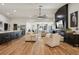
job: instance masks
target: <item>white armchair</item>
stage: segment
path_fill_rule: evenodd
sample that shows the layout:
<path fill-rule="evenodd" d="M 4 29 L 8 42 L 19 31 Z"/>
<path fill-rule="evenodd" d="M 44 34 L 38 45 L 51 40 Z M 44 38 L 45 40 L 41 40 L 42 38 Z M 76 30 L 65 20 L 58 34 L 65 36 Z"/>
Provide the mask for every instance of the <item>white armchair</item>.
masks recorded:
<path fill-rule="evenodd" d="M 52 37 L 47 37 L 46 42 L 45 40 L 45 44 L 51 47 L 57 46 L 60 45 L 61 37 L 58 33 L 54 33 L 56 34 L 52 34 Z"/>
<path fill-rule="evenodd" d="M 26 38 L 25 41 L 31 41 L 29 42 L 36 41 L 36 34 L 32 33 L 28 33 L 30 34 L 26 34 Z"/>

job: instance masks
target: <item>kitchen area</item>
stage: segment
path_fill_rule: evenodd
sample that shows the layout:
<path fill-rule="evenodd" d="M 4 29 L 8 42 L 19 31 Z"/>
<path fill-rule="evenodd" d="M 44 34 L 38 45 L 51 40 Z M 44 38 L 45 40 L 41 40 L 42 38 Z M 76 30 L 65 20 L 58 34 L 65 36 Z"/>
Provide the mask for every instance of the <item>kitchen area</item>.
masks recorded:
<path fill-rule="evenodd" d="M 25 35 L 25 25 L 20 25 L 19 27 L 17 23 L 14 23 L 13 25 L 12 24 L 11 25 L 9 19 L 7 19 L 4 15 L 0 15 L 0 44 L 19 38 Z M 13 27 L 11 30 L 11 26 Z M 19 29 L 18 28 L 19 28 Z M 13 29 L 13 30 L 12 30 Z"/>

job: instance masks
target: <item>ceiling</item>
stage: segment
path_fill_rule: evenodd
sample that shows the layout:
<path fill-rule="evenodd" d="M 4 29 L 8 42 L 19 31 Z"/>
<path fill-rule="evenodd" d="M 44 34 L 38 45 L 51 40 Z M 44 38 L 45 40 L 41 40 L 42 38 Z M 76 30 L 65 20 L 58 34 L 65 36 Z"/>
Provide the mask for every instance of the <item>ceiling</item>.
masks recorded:
<path fill-rule="evenodd" d="M 44 6 L 42 8 L 42 14 L 46 14 L 48 17 L 52 18 L 53 14 L 55 13 L 57 9 L 66 4 L 64 3 L 0 3 L 0 13 L 5 15 L 6 16 L 10 18 L 29 18 L 34 17 L 34 16 L 39 14 L 39 10 L 38 12 L 39 5 L 40 5 Z"/>

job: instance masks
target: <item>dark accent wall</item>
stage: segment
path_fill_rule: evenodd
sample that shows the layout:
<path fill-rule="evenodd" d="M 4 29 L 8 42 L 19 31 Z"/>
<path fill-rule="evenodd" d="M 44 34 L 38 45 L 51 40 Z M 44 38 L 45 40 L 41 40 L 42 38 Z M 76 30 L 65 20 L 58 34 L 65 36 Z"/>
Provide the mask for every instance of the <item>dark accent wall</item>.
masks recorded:
<path fill-rule="evenodd" d="M 59 21 L 60 20 L 64 21 L 63 22 L 63 25 L 65 29 L 68 28 L 68 4 L 65 5 L 58 9 L 56 13 L 55 14 L 55 23 Z M 58 17 L 59 15 L 60 17 Z M 62 16 L 63 17 L 61 17 L 61 16 Z"/>

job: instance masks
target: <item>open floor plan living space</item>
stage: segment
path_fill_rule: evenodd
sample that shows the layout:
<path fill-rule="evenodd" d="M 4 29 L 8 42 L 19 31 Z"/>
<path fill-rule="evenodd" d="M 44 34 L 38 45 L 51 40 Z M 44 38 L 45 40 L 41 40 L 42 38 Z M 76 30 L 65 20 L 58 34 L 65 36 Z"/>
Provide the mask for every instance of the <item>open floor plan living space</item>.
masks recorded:
<path fill-rule="evenodd" d="M 78 24 L 79 20 L 79 16 L 78 18 L 79 12 L 79 3 L 0 3 L 0 55 L 79 55 L 79 22 Z"/>

